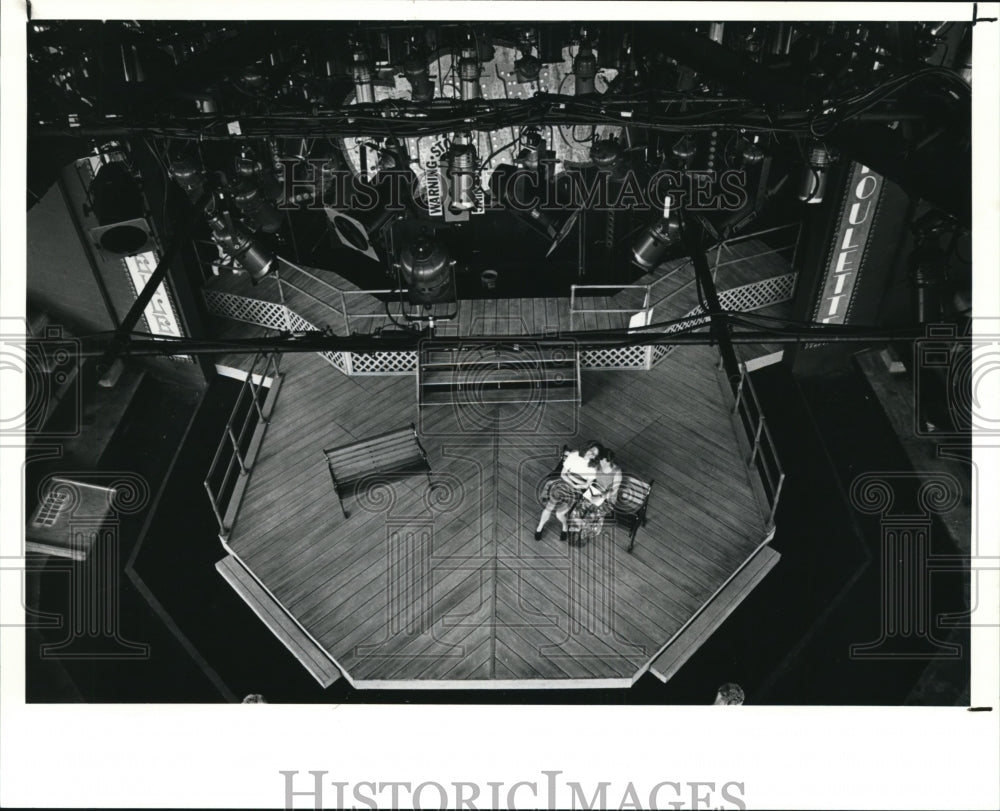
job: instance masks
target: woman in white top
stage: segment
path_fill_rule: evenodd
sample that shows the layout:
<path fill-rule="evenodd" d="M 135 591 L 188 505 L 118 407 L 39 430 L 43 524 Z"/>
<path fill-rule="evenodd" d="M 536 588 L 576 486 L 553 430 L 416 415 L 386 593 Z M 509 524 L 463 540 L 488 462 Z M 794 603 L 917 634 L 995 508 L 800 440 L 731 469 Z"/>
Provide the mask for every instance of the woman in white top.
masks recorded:
<path fill-rule="evenodd" d="M 569 513 L 569 539 L 572 546 L 583 546 L 590 540 L 599 536 L 603 528 L 604 518 L 611 513 L 618 496 L 618 492 L 622 482 L 622 469 L 616 462 L 614 455 L 610 450 L 604 449 L 598 458 L 598 467 L 596 476 Z"/>
<path fill-rule="evenodd" d="M 549 488 L 545 505 L 535 532 L 535 540 L 541 540 L 544 527 L 554 512 L 561 526 L 560 540 L 567 540 L 568 534 L 566 516 L 581 496 L 597 478 L 598 470 L 598 460 L 604 450 L 598 442 L 590 441 L 578 452 L 570 452 L 565 456 L 559 478 L 554 480 Z"/>

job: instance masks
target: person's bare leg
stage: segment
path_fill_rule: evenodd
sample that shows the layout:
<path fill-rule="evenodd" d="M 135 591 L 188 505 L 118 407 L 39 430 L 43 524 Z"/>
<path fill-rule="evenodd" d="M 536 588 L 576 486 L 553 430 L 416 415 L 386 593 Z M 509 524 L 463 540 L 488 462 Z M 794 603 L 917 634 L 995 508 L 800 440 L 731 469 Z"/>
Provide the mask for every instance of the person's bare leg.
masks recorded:
<path fill-rule="evenodd" d="M 552 514 L 552 509 L 548 507 L 545 507 L 541 515 L 538 525 L 536 529 L 536 533 L 540 533 L 550 518 Z"/>

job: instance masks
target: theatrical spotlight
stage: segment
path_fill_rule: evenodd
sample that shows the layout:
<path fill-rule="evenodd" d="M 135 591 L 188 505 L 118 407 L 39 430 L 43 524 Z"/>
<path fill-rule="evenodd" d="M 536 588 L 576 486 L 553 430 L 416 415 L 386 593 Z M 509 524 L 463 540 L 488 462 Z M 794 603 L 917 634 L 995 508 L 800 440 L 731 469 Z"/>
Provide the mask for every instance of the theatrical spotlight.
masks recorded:
<path fill-rule="evenodd" d="M 506 164 L 497 167 L 490 179 L 491 194 L 494 200 L 549 241 L 556 239 L 562 220 L 555 217 L 554 212 L 544 211 L 540 206 L 540 190 L 537 176 L 530 171 L 523 171 L 529 166 L 523 165 L 516 167 Z"/>
<path fill-rule="evenodd" d="M 750 138 L 742 136 L 730 140 L 725 149 L 725 158 L 727 166 L 734 167 L 747 168 L 759 165 L 764 159 L 765 155 L 759 144 L 760 136 L 754 135 Z"/>
<path fill-rule="evenodd" d="M 460 82 L 460 93 L 462 101 L 471 101 L 481 98 L 480 75 L 481 70 L 478 55 L 478 50 L 471 34 L 468 34 L 466 42 L 461 51 L 461 56 L 458 62 L 458 71 Z"/>
<path fill-rule="evenodd" d="M 432 237 L 420 236 L 404 245 L 400 252 L 397 267 L 401 280 L 407 286 L 409 302 L 415 304 L 425 304 L 444 303 L 456 301 L 453 270 L 455 263 L 445 245 Z"/>
<path fill-rule="evenodd" d="M 573 61 L 573 71 L 575 82 L 575 95 L 579 96 L 596 93 L 595 80 L 598 68 L 597 60 L 587 36 L 586 31 L 583 30 L 578 51 Z"/>
<path fill-rule="evenodd" d="M 831 155 L 826 145 L 818 140 L 810 143 L 808 161 L 803 173 L 798 198 L 803 202 L 809 204 L 818 204 L 823 202 L 828 179 L 828 168 L 831 162 Z"/>
<path fill-rule="evenodd" d="M 250 150 L 244 148 L 236 162 L 236 171 L 237 179 L 230 189 L 231 197 L 243 214 L 254 223 L 255 228 L 270 234 L 278 233 L 284 222 L 284 215 L 276 208 L 275 200 L 283 193 L 283 187 L 269 170 L 264 168 L 255 158 Z"/>
<path fill-rule="evenodd" d="M 597 141 L 590 147 L 590 158 L 599 171 L 608 173 L 612 181 L 620 182 L 626 177 L 628 165 L 623 147 L 614 137 Z"/>
<path fill-rule="evenodd" d="M 681 237 L 679 217 L 671 196 L 667 195 L 664 201 L 664 208 L 662 218 L 644 230 L 635 241 L 632 247 L 634 261 L 644 270 L 648 271 L 659 265 L 669 249 L 680 242 Z"/>
<path fill-rule="evenodd" d="M 474 209 L 477 205 L 476 192 L 478 170 L 477 166 L 478 158 L 470 133 L 459 133 L 454 136 L 447 154 L 446 173 L 450 209 L 457 213 Z"/>
<path fill-rule="evenodd" d="M 385 204 L 379 204 L 364 210 L 345 210 L 329 207 L 324 208 L 328 219 L 340 243 L 367 256 L 375 261 L 379 261 L 379 256 L 375 249 L 374 243 L 384 228 L 399 211 L 394 211 Z M 376 200 L 381 196 L 376 193 Z"/>
<path fill-rule="evenodd" d="M 683 135 L 671 148 L 671 153 L 679 168 L 685 170 L 690 169 L 695 156 L 697 152 L 697 145 L 694 140 L 688 135 Z"/>
<path fill-rule="evenodd" d="M 276 257 L 248 235 L 238 226 L 233 223 L 228 215 L 216 211 L 208 216 L 215 243 L 246 270 L 252 281 L 255 285 L 275 268 Z"/>
<path fill-rule="evenodd" d="M 194 161 L 185 159 L 178 159 L 171 162 L 169 169 L 169 174 L 178 184 L 193 202 L 199 200 L 204 192 L 205 184 L 204 173 L 201 166 Z"/>
<path fill-rule="evenodd" d="M 378 172 L 371 183 L 359 177 L 353 182 L 351 199 L 338 206 L 326 205 L 325 211 L 337 238 L 345 246 L 364 254 L 375 261 L 381 261 L 376 246 L 385 227 L 395 218 L 401 216 L 413 205 L 412 192 L 415 181 L 406 149 L 398 140 L 389 137 L 379 151 Z"/>
<path fill-rule="evenodd" d="M 411 85 L 411 100 L 423 102 L 430 101 L 434 98 L 434 84 L 430 81 L 428 67 L 428 55 L 418 42 L 415 37 L 411 37 L 410 44 L 410 49 L 403 61 L 402 68 L 405 77 Z"/>
<path fill-rule="evenodd" d="M 352 54 L 351 74 L 354 82 L 355 96 L 357 103 L 371 103 L 375 101 L 372 70 L 368 51 L 360 41 L 353 43 Z"/>
<path fill-rule="evenodd" d="M 105 252 L 120 256 L 131 256 L 148 250 L 151 239 L 150 226 L 144 216 L 144 206 L 141 189 L 125 160 L 114 160 L 101 166 L 90 186 L 90 198 L 93 213 L 100 225 L 90 230 L 91 239 Z"/>

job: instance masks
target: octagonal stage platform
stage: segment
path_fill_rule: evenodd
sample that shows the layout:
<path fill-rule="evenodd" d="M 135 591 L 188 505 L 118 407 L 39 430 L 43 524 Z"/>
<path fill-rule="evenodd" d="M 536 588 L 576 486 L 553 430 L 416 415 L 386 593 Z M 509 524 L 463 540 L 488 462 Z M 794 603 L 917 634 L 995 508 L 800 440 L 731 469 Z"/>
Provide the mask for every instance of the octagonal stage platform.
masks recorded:
<path fill-rule="evenodd" d="M 732 418 L 732 396 L 718 377 L 713 349 L 683 346 L 656 368 L 643 372 L 588 371 L 582 374 L 582 403 L 489 404 L 444 406 L 417 408 L 412 377 L 344 377 L 315 355 L 290 355 L 283 362 L 284 381 L 233 526 L 224 544 L 229 554 L 218 566 L 223 575 L 322 685 L 344 676 L 356 688 L 630 687 L 647 669 L 667 679 L 777 561 L 768 546 L 766 522 Z M 592 437 L 612 448 L 626 472 L 654 481 L 647 519 L 630 554 L 626 529 L 607 524 L 602 537 L 580 549 L 561 542 L 554 518 L 538 543 L 533 536 L 540 509 L 538 490 L 565 443 L 575 447 Z M 415 422 L 432 469 L 430 488 L 424 475 L 384 477 L 347 498 L 350 518 L 342 517 L 322 450 Z"/>

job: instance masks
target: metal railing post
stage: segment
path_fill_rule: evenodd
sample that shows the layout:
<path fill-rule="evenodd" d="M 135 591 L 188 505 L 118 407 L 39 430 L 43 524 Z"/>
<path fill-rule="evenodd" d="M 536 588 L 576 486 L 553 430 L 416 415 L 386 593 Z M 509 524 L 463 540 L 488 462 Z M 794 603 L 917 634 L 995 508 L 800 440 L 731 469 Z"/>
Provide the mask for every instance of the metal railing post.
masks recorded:
<path fill-rule="evenodd" d="M 775 490 L 769 520 L 773 524 L 785 476 L 782 472 L 779 476 L 778 484 Z"/>
<path fill-rule="evenodd" d="M 250 377 L 251 396 L 255 406 L 259 418 L 262 423 L 267 424 L 268 420 L 264 415 L 259 399 L 259 394 L 262 386 L 253 383 L 252 376 Z"/>
<path fill-rule="evenodd" d="M 220 528 L 220 533 L 224 533 L 226 529 L 223 518 L 220 512 L 208 481 L 206 480 L 204 484 L 213 512 L 214 513 Z"/>
<path fill-rule="evenodd" d="M 227 423 L 227 431 L 233 447 L 234 455 L 240 466 L 243 475 L 247 475 L 249 472 L 242 457 L 238 442 L 231 423 Z"/>
<path fill-rule="evenodd" d="M 760 439 L 764 423 L 764 419 L 762 415 L 758 420 L 757 428 L 755 433 L 753 449 L 747 464 L 748 469 L 752 469 L 753 466 L 756 460 L 760 445 Z"/>
<path fill-rule="evenodd" d="M 746 377 L 746 367 L 744 366 L 739 382 L 732 414 L 737 414 L 740 406 L 744 384 Z M 721 354 L 720 356 L 720 362 L 721 360 Z"/>
<path fill-rule="evenodd" d="M 797 225 L 792 246 L 792 256 L 790 262 L 790 266 L 794 272 L 796 270 L 795 266 L 798 248 L 801 235 L 802 225 L 800 221 Z"/>

